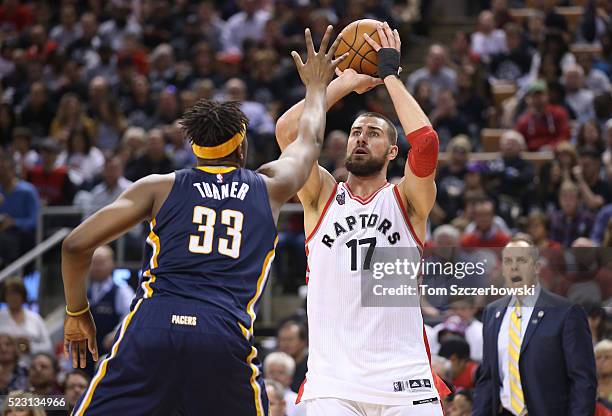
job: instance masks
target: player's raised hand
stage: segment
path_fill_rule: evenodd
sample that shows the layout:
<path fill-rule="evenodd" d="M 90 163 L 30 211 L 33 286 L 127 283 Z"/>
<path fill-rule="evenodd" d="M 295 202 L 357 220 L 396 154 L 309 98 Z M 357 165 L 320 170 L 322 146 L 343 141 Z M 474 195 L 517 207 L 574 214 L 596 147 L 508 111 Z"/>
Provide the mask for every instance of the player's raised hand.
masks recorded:
<path fill-rule="evenodd" d="M 333 59 L 341 38 L 340 34 L 328 50 L 329 40 L 333 29 L 331 25 L 327 27 L 320 46 L 319 51 L 315 51 L 310 29 L 305 29 L 305 35 L 307 54 L 307 59 L 304 64 L 296 51 L 292 51 L 291 54 L 294 60 L 301 79 L 307 88 L 311 87 L 320 88 L 326 88 L 333 78 L 334 71 L 338 64 L 348 56 L 348 52 L 335 59 Z"/>
<path fill-rule="evenodd" d="M 363 34 L 364 38 L 377 53 L 381 48 L 391 48 L 396 49 L 399 53 L 401 50 L 401 42 L 400 38 L 399 33 L 396 29 L 392 30 L 387 22 L 377 24 L 377 30 L 380 40 L 380 44 L 374 40 L 366 33 Z"/>
<path fill-rule="evenodd" d="M 74 368 L 86 368 L 86 353 L 89 348 L 95 362 L 98 360 L 98 351 L 96 341 L 96 329 L 94 321 L 90 311 L 87 312 L 78 316 L 66 316 L 64 327 L 64 353 L 67 360 L 72 355 L 72 364 Z"/>

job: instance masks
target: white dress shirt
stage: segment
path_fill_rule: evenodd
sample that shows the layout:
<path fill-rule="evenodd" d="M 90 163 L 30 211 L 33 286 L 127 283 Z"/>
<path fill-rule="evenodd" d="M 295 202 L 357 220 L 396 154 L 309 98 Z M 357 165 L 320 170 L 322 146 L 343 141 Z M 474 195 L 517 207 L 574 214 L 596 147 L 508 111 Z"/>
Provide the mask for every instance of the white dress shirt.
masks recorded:
<path fill-rule="evenodd" d="M 115 312 L 122 317 L 126 315 L 129 312 L 131 303 L 134 297 L 134 290 L 127 284 L 119 284 L 117 287 L 117 294 L 115 298 Z M 95 304 L 111 290 L 114 284 L 113 279 L 110 277 L 102 282 L 91 281 L 90 285 L 91 303 Z"/>
<path fill-rule="evenodd" d="M 25 338 L 29 340 L 30 344 L 30 353 L 35 354 L 39 352 L 44 352 L 53 353 L 53 348 L 48 331 L 41 316 L 37 313 L 24 308 L 24 322 L 20 324 L 15 321 L 10 314 L 8 308 L 0 310 L 0 333 L 6 333 L 12 337 L 17 338 Z"/>
<path fill-rule="evenodd" d="M 510 399 L 511 395 L 509 372 L 509 356 L 508 352 L 509 340 L 509 332 L 510 316 L 513 311 L 517 298 L 513 296 L 508 305 L 506 312 L 503 317 L 498 337 L 498 360 L 500 379 L 502 386 L 500 393 L 500 398 L 502 406 L 510 412 L 512 408 Z M 535 288 L 535 294 L 524 297 L 521 302 L 521 345 L 528 325 L 536 302 L 541 292 L 541 288 L 538 283 Z"/>

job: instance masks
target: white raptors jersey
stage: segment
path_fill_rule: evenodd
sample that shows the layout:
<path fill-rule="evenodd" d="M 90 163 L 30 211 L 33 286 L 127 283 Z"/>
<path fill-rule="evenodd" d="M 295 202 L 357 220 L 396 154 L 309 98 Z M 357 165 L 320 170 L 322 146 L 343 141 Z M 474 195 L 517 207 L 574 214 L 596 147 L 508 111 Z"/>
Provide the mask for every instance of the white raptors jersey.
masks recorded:
<path fill-rule="evenodd" d="M 409 261 L 419 262 L 421 245 L 413 231 L 400 198 L 397 186 L 387 183 L 366 200 L 352 194 L 347 184 L 339 183 L 333 192 L 316 227 L 306 241 L 308 261 L 308 291 L 307 304 L 309 335 L 308 371 L 300 395 L 300 400 L 329 397 L 383 405 L 412 405 L 414 401 L 440 400 L 435 386 L 424 336 L 424 325 L 416 293 L 412 307 L 363 307 L 360 280 L 360 267 L 364 267 L 363 250 L 355 248 L 367 243 L 374 243 L 376 247 L 406 247 L 406 256 L 413 256 Z"/>

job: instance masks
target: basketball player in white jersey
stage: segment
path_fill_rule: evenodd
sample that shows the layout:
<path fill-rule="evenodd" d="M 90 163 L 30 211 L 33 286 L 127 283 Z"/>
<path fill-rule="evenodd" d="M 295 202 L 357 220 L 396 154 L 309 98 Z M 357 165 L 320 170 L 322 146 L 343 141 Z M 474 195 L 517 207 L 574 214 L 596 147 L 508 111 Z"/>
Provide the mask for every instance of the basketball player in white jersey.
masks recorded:
<path fill-rule="evenodd" d="M 398 155 L 397 131 L 391 122 L 381 114 L 369 113 L 359 116 L 352 124 L 347 146 L 346 165 L 349 175 L 346 183 L 337 183 L 329 172 L 317 164 L 298 196 L 304 208 L 307 256 L 309 348 L 308 371 L 297 400 L 306 401 L 308 416 L 330 415 L 431 416 L 442 416 L 441 399 L 449 391 L 441 380 L 432 372 L 421 312 L 417 301 L 414 307 L 362 307 L 360 292 L 360 269 L 365 266 L 361 247 L 403 247 L 411 261 L 418 261 L 426 232 L 426 221 L 436 198 L 435 173 L 439 145 L 438 138 L 426 115 L 399 79 L 400 35 L 386 24 L 379 24 L 380 45 L 366 35 L 366 41 L 378 52 L 380 80 L 347 69 L 327 87 L 327 109 L 353 91 L 363 93 L 384 82 L 411 147 L 405 168 L 405 176 L 397 186 L 387 183 L 388 163 Z M 282 150 L 298 136 L 296 128 L 303 106 L 303 101 L 290 108 L 279 120 L 276 129 L 277 140 Z"/>

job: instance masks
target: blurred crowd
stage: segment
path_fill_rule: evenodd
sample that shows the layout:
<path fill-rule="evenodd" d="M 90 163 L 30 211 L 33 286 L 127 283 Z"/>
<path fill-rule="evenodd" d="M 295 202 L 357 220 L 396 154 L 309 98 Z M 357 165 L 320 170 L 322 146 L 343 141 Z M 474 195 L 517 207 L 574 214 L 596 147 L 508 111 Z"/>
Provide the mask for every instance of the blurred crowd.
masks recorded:
<path fill-rule="evenodd" d="M 0 7 L 0 269 L 34 246 L 38 216 L 42 207 L 74 205 L 87 216 L 112 201 L 133 182 L 151 173 L 168 173 L 194 164 L 194 157 L 177 121 L 184 110 L 202 98 L 239 101 L 250 121 L 247 134 L 251 143 L 248 164 L 252 169 L 279 155 L 274 138 L 275 120 L 305 94 L 288 52 L 304 49 L 303 28 L 311 27 L 316 42 L 330 23 L 338 31 L 350 22 L 364 17 L 387 21 L 402 32 L 405 68 L 416 67 L 401 74 L 407 86 L 429 116 L 440 137 L 442 153 L 437 173 L 438 196 L 431 218 L 426 257 L 445 260 L 472 259 L 487 249 L 502 248 L 514 232 L 525 232 L 535 240 L 548 265 L 541 277 L 543 286 L 587 305 L 597 360 L 601 402 L 610 408 L 612 393 L 612 343 L 606 339 L 606 308 L 612 300 L 612 107 L 612 1 L 584 0 L 578 16 L 568 15 L 558 6 L 572 6 L 572 2 L 549 0 L 483 0 L 474 28 L 456 32 L 450 44 L 430 44 L 432 1 L 311 0 L 236 0 L 232 1 L 102 0 L 2 0 Z M 0 394 L 63 393 L 73 402 L 87 386 L 94 368 L 73 372 L 52 344 L 40 315 L 29 309 L 24 284 L 17 279 L 3 285 L 2 299 L 7 305 L 0 315 Z M 470 415 L 474 375 L 483 351 L 479 300 L 431 299 L 423 303 L 435 368 L 457 390 L 446 405 L 450 416 Z M 308 338 L 302 314 L 282 325 L 264 365 L 273 415 L 298 415 L 301 409 L 292 405 L 306 368 Z M 339 180 L 346 180 L 345 151 L 351 121 L 361 111 L 377 111 L 387 116 L 401 128 L 384 86 L 365 94 L 351 94 L 328 111 L 325 147 L 320 163 Z M 108 352 L 114 328 L 126 312 L 134 292 L 111 278 L 114 266 L 112 248 L 98 252 L 89 295 L 104 323 L 97 343 Z M 294 293 L 303 283 L 305 265 L 302 217 L 293 213 L 282 220 L 276 268 L 281 293 Z M 406 162 L 403 155 L 390 165 L 389 181 L 398 181 Z M 493 153 L 484 138 L 497 131 Z M 407 153 L 407 143 L 400 141 L 400 156 Z"/>

